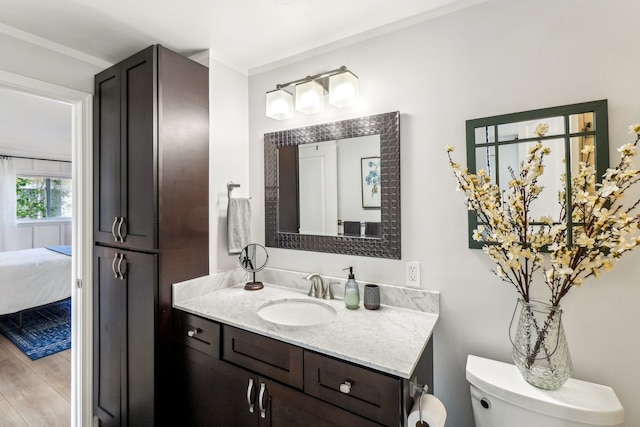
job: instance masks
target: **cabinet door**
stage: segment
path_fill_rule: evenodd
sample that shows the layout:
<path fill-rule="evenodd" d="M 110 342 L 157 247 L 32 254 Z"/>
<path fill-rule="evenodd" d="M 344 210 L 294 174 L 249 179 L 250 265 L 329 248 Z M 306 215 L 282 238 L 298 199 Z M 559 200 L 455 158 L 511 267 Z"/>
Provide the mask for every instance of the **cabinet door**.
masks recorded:
<path fill-rule="evenodd" d="M 126 327 L 126 284 L 116 278 L 112 268 L 112 261 L 116 254 L 115 250 L 100 247 L 96 247 L 94 254 L 93 310 L 94 324 L 93 344 L 94 358 L 93 374 L 94 380 L 94 410 L 103 426 L 118 426 L 122 425 L 123 410 L 126 406 L 126 390 L 122 388 L 126 378 L 126 349 L 124 340 Z"/>
<path fill-rule="evenodd" d="M 290 427 L 294 426 L 315 427 L 377 427 L 381 425 L 309 396 L 301 392 L 272 381 L 260 378 L 260 385 L 265 384 L 267 393 L 263 396 L 262 404 L 258 395 L 258 402 L 260 427 Z M 266 410 L 263 418 L 260 410 L 263 406 Z"/>
<path fill-rule="evenodd" d="M 156 311 L 157 255 L 147 254 L 96 246 L 94 250 L 93 314 L 94 318 L 94 409 L 102 426 L 154 426 L 155 367 L 154 359 Z"/>
<path fill-rule="evenodd" d="M 156 47 L 151 47 L 106 70 L 95 77 L 94 124 L 94 237 L 97 242 L 130 248 L 151 250 L 157 248 L 157 190 L 156 186 L 157 166 L 156 136 L 157 118 L 157 85 L 155 67 Z"/>
<path fill-rule="evenodd" d="M 157 249 L 156 233 L 157 229 L 157 188 L 156 183 L 158 154 L 156 145 L 157 111 L 157 98 L 156 47 L 152 46 L 127 59 L 121 63 L 121 175 L 121 216 L 125 219 L 122 231 L 124 239 L 123 245 L 130 248 L 147 249 Z"/>
<path fill-rule="evenodd" d="M 94 154 L 94 239 L 102 243 L 113 244 L 117 242 L 116 237 L 118 221 L 121 216 L 120 198 L 121 194 L 121 155 L 120 151 L 121 95 L 121 80 L 120 67 L 116 65 L 96 75 L 95 80 L 94 115 Z"/>
<path fill-rule="evenodd" d="M 176 365 L 177 366 L 173 401 L 177 403 L 173 425 L 180 425 L 198 427 L 218 426 L 223 427 L 257 427 L 257 378 L 248 372 L 182 344 L 177 344 L 175 349 Z"/>

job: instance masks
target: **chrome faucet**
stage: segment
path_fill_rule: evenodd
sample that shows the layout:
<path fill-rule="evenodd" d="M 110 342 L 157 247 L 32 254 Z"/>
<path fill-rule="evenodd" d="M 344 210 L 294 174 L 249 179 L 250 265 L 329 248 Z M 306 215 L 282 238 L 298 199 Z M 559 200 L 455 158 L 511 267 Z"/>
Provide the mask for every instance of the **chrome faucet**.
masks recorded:
<path fill-rule="evenodd" d="M 313 273 L 309 275 L 304 279 L 310 281 L 310 288 L 308 294 L 308 296 L 319 298 L 322 298 L 324 290 L 324 284 L 321 276 L 317 273 Z"/>
<path fill-rule="evenodd" d="M 309 291 L 307 295 L 316 298 L 331 299 L 335 299 L 331 287 L 331 283 L 325 286 L 322 278 L 318 273 L 313 273 L 309 275 L 304 279 L 311 282 Z"/>

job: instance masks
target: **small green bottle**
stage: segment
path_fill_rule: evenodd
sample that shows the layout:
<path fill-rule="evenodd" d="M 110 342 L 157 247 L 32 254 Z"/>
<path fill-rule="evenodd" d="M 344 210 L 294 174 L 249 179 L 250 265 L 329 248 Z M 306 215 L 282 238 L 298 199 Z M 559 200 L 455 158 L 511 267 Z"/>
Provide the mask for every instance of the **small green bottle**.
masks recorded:
<path fill-rule="evenodd" d="M 349 270 L 349 274 L 348 279 L 345 285 L 345 289 L 344 300 L 345 304 L 348 309 L 358 309 L 359 307 L 360 299 L 358 283 L 355 281 L 355 277 L 353 273 L 353 267 L 348 267 L 343 270 Z"/>

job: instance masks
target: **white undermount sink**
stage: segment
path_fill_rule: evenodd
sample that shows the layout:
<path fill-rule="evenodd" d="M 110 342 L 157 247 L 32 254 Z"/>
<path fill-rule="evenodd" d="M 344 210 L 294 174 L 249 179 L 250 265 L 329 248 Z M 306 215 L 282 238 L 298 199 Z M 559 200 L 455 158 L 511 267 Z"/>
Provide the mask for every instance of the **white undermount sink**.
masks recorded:
<path fill-rule="evenodd" d="M 270 301 L 257 309 L 257 314 L 264 319 L 270 322 L 284 325 L 297 326 L 308 326 L 321 324 L 330 322 L 336 317 L 337 311 L 331 306 L 323 302 L 306 299 L 282 299 Z"/>

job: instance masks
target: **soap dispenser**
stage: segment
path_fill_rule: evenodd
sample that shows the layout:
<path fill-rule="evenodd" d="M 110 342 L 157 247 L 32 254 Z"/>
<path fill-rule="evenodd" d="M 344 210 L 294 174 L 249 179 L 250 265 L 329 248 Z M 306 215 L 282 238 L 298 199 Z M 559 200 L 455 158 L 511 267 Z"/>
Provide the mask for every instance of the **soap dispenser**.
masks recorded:
<path fill-rule="evenodd" d="M 347 309 L 358 309 L 360 300 L 359 289 L 358 284 L 355 280 L 355 277 L 353 273 L 353 267 L 348 267 L 343 270 L 349 270 L 349 274 L 348 279 L 345 285 L 344 301 Z"/>

